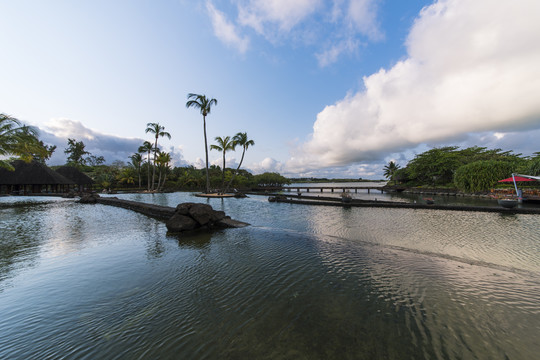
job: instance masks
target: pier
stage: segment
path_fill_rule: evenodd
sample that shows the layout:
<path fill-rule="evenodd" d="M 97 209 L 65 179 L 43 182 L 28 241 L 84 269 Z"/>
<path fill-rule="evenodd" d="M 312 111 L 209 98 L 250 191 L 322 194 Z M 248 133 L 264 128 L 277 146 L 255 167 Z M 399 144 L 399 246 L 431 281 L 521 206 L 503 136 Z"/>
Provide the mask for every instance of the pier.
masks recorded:
<path fill-rule="evenodd" d="M 283 191 L 292 192 L 290 191 L 300 192 L 304 191 L 309 193 L 310 191 L 323 193 L 325 192 L 329 192 L 333 193 L 337 191 L 341 192 L 345 192 L 347 191 L 351 192 L 358 193 L 358 190 L 367 190 L 367 194 L 374 190 L 382 193 L 386 190 L 380 186 L 316 186 L 274 186 L 272 187 L 260 187 L 252 189 L 255 191 Z"/>

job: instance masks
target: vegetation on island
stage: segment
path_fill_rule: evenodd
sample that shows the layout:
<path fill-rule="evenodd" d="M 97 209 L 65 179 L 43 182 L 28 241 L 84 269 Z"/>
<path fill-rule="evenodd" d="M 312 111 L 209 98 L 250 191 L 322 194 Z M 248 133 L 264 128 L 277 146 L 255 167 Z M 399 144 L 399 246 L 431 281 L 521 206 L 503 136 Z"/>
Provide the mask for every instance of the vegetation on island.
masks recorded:
<path fill-rule="evenodd" d="M 402 168 L 392 161 L 383 169 L 390 185 L 399 185 L 407 187 L 415 187 L 419 186 L 430 187 L 443 187 L 454 188 L 466 192 L 477 192 L 488 191 L 498 185 L 498 180 L 510 177 L 514 173 L 518 173 L 530 175 L 540 175 L 540 152 L 536 152 L 531 156 L 524 156 L 520 154 L 515 154 L 511 151 L 504 151 L 500 149 L 488 149 L 484 147 L 472 147 L 461 149 L 456 146 L 434 148 L 417 155 Z M 538 183 L 531 183 L 532 187 Z"/>

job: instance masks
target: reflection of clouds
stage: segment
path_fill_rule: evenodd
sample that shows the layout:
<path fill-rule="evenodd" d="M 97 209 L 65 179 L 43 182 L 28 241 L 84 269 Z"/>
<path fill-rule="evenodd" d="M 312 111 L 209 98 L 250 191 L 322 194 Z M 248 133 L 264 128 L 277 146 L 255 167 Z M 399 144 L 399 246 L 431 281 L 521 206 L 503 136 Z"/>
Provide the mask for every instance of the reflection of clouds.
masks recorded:
<path fill-rule="evenodd" d="M 353 208 L 349 209 L 328 207 L 323 208 L 314 206 L 308 219 L 310 230 L 317 234 L 332 236 L 353 241 L 358 241 L 398 248 L 471 263 L 479 262 L 501 267 L 540 272 L 540 235 L 536 231 L 537 225 L 532 217 L 519 217 L 518 221 L 507 221 L 496 214 L 441 211 L 431 210 L 417 210 L 370 208 Z"/>

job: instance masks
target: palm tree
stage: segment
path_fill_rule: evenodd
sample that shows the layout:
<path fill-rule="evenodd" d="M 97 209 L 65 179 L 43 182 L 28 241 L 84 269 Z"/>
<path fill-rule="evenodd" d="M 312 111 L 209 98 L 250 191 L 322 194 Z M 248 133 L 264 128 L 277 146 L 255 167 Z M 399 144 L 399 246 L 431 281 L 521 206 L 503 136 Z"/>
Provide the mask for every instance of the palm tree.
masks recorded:
<path fill-rule="evenodd" d="M 42 145 L 41 147 L 37 138 L 38 133 L 35 128 L 23 125 L 19 120 L 6 114 L 0 113 L 0 157 L 4 157 L 10 155 L 17 155 L 22 157 L 26 161 L 30 161 L 33 157 L 33 155 L 37 154 L 42 156 L 46 156 L 46 149 Z M 14 170 L 8 160 L 4 160 L 0 159 L 0 167 Z"/>
<path fill-rule="evenodd" d="M 397 170 L 400 169 L 400 166 L 395 163 L 396 162 L 390 161 L 389 164 L 384 167 L 384 171 L 383 175 L 391 181 L 393 178 Z"/>
<path fill-rule="evenodd" d="M 169 164 L 171 160 L 171 158 L 170 153 L 163 152 L 159 152 L 156 162 L 157 162 L 159 169 L 159 174 L 157 190 L 158 190 L 162 189 L 166 181 L 167 175 L 167 171 L 169 168 Z M 163 183 L 161 183 L 161 176 L 163 172 L 164 176 Z"/>
<path fill-rule="evenodd" d="M 193 107 L 199 109 L 203 117 L 203 127 L 205 144 L 206 164 L 206 193 L 209 193 L 210 183 L 209 179 L 208 158 L 208 151 L 206 129 L 206 116 L 210 113 L 212 105 L 217 105 L 217 100 L 213 98 L 209 99 L 204 95 L 189 93 L 188 96 L 188 100 L 186 103 L 187 108 Z"/>
<path fill-rule="evenodd" d="M 164 131 L 165 127 L 160 125 L 159 123 L 148 123 L 145 132 L 155 134 L 154 154 L 153 169 L 152 181 L 152 185 L 151 189 L 154 190 L 155 174 L 156 162 L 158 147 L 157 148 L 158 138 L 161 137 L 166 137 L 170 140 L 171 136 L 168 132 Z"/>
<path fill-rule="evenodd" d="M 137 168 L 139 189 L 141 188 L 141 164 L 143 160 L 142 156 L 140 152 L 139 152 L 136 153 L 130 156 L 130 158 L 134 167 Z M 140 147 L 139 150 L 140 151 Z"/>
<path fill-rule="evenodd" d="M 255 144 L 253 140 L 249 140 L 246 132 L 242 133 L 243 132 L 238 132 L 233 138 L 234 147 L 239 146 L 237 145 L 242 146 L 243 150 L 242 157 L 241 155 L 241 160 L 236 170 L 228 184 L 225 191 L 227 192 L 229 188 L 237 174 L 243 162 L 245 153 L 249 146 L 254 146 Z"/>
<path fill-rule="evenodd" d="M 147 169 L 148 179 L 147 177 L 148 185 L 148 191 L 150 191 L 150 154 L 153 148 L 153 144 L 148 141 L 144 141 L 143 145 L 138 148 L 138 152 L 141 153 L 147 153 Z"/>
<path fill-rule="evenodd" d="M 225 167 L 226 161 L 225 156 L 227 151 L 232 150 L 234 150 L 236 145 L 235 145 L 234 141 L 231 140 L 229 136 L 224 137 L 226 138 L 216 137 L 215 140 L 217 143 L 217 145 L 211 145 L 209 149 L 214 150 L 222 151 L 223 153 L 223 158 L 222 179 L 222 192 L 225 185 Z"/>

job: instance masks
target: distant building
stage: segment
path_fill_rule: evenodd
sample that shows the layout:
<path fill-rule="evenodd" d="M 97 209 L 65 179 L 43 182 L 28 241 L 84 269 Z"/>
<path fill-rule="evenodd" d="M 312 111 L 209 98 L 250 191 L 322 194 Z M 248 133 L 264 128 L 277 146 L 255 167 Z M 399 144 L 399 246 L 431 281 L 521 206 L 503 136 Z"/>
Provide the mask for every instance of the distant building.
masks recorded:
<path fill-rule="evenodd" d="M 93 182 L 93 180 L 85 174 L 76 168 L 72 166 L 63 166 L 55 170 L 55 171 L 66 178 L 74 182 L 78 187 L 78 191 L 82 192 L 84 191 L 91 190 Z"/>
<path fill-rule="evenodd" d="M 0 167 L 0 193 L 11 194 L 25 195 L 43 193 L 60 193 L 69 191 L 71 186 L 76 185 L 76 183 L 49 168 L 45 165 L 36 161 L 28 163 L 21 160 L 16 160 L 10 164 L 16 169 L 12 171 Z"/>

